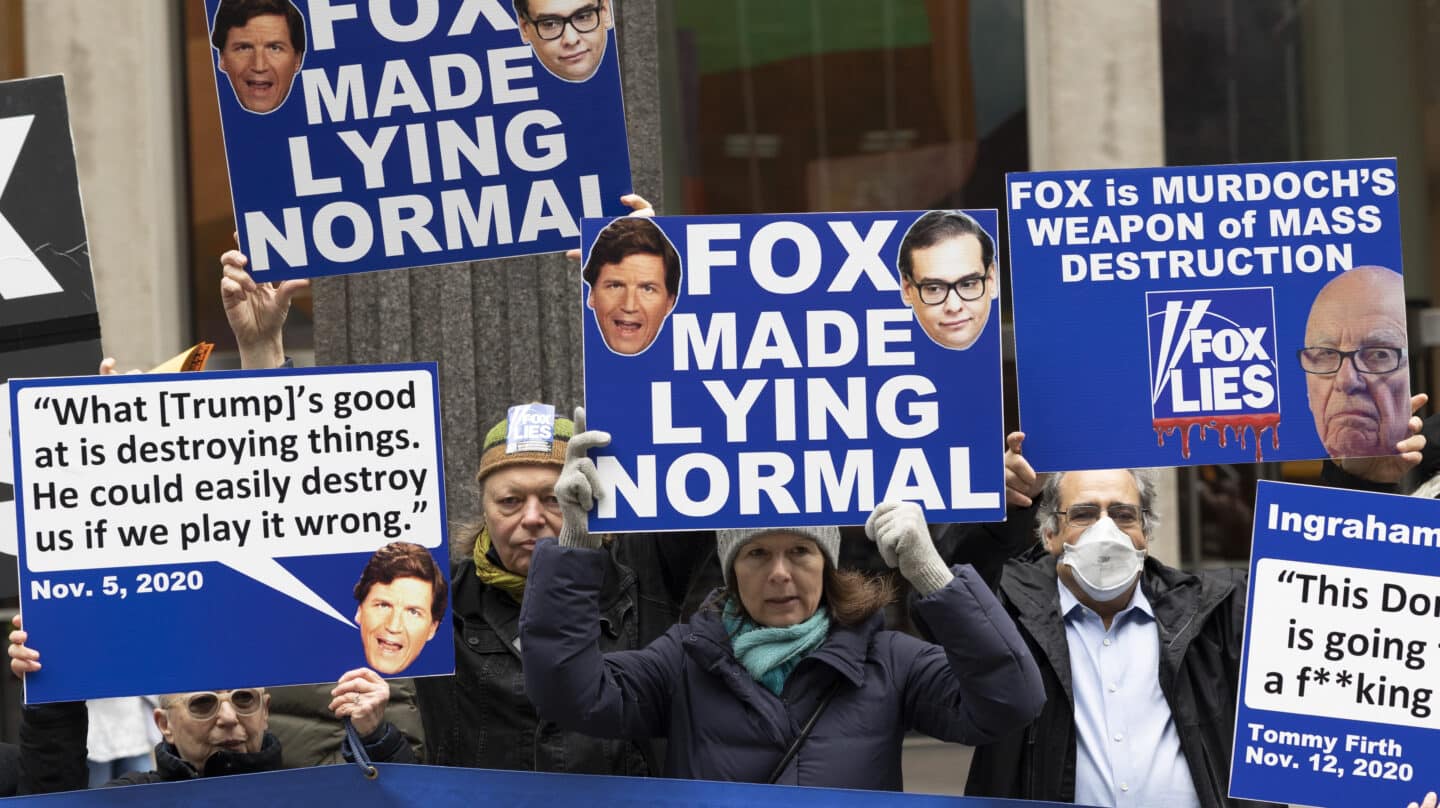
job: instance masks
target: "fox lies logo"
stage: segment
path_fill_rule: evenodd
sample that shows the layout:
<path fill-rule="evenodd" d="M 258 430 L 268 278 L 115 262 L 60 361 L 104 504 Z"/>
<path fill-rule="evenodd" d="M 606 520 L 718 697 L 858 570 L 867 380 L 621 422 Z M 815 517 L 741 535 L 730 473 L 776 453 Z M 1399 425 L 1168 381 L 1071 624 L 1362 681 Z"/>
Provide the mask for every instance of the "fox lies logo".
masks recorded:
<path fill-rule="evenodd" d="M 1190 430 L 1198 426 L 1202 442 L 1208 429 L 1216 431 L 1220 447 L 1227 445 L 1227 430 L 1244 449 L 1247 429 L 1253 434 L 1256 461 L 1262 460 L 1261 433 L 1270 428 L 1273 448 L 1278 449 L 1279 392 L 1272 293 L 1268 288 L 1148 292 L 1146 298 L 1150 357 L 1152 422 L 1161 446 L 1169 434 L 1180 432 L 1182 457 L 1190 457 Z"/>

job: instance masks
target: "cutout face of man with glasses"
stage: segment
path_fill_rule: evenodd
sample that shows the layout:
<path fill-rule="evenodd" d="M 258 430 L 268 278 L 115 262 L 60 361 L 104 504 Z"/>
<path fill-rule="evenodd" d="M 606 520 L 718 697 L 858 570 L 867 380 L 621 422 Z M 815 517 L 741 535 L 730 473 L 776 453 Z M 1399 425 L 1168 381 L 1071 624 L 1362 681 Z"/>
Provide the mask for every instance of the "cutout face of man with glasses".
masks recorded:
<path fill-rule="evenodd" d="M 513 0 L 522 40 L 531 46 L 540 62 L 552 75 L 569 82 L 587 81 L 598 69 L 606 49 L 608 30 L 613 27 L 614 22 L 609 0 Z"/>
<path fill-rule="evenodd" d="M 972 346 L 984 330 L 999 291 L 995 273 L 993 239 L 974 219 L 960 211 L 928 211 L 912 225 L 900 244 L 898 261 L 902 299 L 912 308 L 923 331 L 937 344 L 952 350 L 965 350 Z"/>
<path fill-rule="evenodd" d="M 1304 346 L 1297 352 L 1301 366 L 1306 373 L 1308 398 L 1318 435 L 1331 458 L 1367 457 L 1396 454 L 1396 443 L 1407 437 L 1410 414 L 1407 340 L 1403 282 L 1400 274 L 1380 266 L 1354 268 L 1328 282 L 1315 298 L 1307 320 Z"/>

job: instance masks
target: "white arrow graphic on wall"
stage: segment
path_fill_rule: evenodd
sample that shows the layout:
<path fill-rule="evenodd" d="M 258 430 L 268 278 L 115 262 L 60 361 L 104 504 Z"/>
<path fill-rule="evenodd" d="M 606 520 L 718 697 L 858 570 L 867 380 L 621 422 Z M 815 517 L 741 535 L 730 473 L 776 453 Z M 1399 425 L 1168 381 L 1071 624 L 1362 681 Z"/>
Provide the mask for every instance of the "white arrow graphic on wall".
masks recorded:
<path fill-rule="evenodd" d="M 62 288 L 0 211 L 0 298 L 15 299 L 62 292 Z M 0 195 L 4 194 L 20 152 L 34 119 L 34 114 L 0 119 Z"/>

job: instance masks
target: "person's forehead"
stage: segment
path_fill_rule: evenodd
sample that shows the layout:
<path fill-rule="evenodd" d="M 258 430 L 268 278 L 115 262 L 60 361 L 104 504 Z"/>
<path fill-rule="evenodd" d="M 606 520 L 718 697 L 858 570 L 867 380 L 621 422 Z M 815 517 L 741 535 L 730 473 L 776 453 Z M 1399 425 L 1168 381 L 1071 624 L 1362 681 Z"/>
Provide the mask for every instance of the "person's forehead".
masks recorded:
<path fill-rule="evenodd" d="M 273 39 L 282 41 L 288 44 L 290 39 L 289 25 L 285 16 L 277 14 L 262 14 L 251 18 L 245 25 L 233 27 L 227 32 L 227 44 L 238 40 L 252 40 Z"/>
<path fill-rule="evenodd" d="M 760 535 L 747 543 L 747 547 L 757 545 L 771 550 L 805 544 L 818 546 L 814 540 L 809 537 L 800 534 L 784 531 L 778 531 Z"/>
<path fill-rule="evenodd" d="M 606 263 L 601 266 L 597 278 L 601 281 L 614 279 L 621 280 L 663 282 L 665 270 L 664 261 L 660 256 L 652 253 L 633 253 L 626 256 L 617 263 Z"/>
<path fill-rule="evenodd" d="M 1395 344 L 1396 339 L 1403 341 L 1405 333 L 1405 315 L 1403 303 L 1383 294 L 1359 294 L 1346 297 L 1336 295 L 1317 300 L 1307 321 L 1306 344 L 1323 345 L 1344 341 L 1355 341 L 1360 344 Z"/>
<path fill-rule="evenodd" d="M 983 273 L 986 269 L 983 263 L 982 249 L 978 238 L 971 234 L 963 234 L 926 247 L 913 250 L 911 254 L 912 273 L 918 279 L 953 281 L 965 276 Z"/>
<path fill-rule="evenodd" d="M 513 465 L 498 469 L 486 477 L 485 484 L 486 490 L 493 494 L 534 492 L 552 489 L 558 479 L 560 470 L 553 466 L 527 463 Z"/>
<path fill-rule="evenodd" d="M 382 593 L 397 597 L 418 596 L 428 599 L 433 589 L 431 582 L 412 576 L 400 576 L 389 582 L 377 582 L 372 586 L 371 595 Z"/>
<path fill-rule="evenodd" d="M 531 17 L 537 19 L 544 16 L 557 16 L 566 17 L 584 8 L 591 7 L 598 7 L 600 0 L 529 0 L 529 13 Z"/>
<path fill-rule="evenodd" d="M 1059 490 L 1062 509 L 1078 503 L 1090 503 L 1107 506 L 1118 503 L 1139 505 L 1139 491 L 1132 475 L 1125 469 L 1112 470 L 1068 472 L 1061 480 Z"/>

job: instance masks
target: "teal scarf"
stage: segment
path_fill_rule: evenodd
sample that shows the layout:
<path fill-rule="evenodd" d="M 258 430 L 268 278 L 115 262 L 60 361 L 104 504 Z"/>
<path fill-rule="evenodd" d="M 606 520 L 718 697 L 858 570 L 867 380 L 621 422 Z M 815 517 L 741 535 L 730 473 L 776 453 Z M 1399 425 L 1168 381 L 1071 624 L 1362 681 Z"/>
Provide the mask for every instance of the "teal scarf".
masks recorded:
<path fill-rule="evenodd" d="M 793 626 L 778 628 L 760 626 L 747 618 L 742 620 L 732 599 L 725 604 L 722 616 L 725 628 L 730 635 L 733 653 L 755 680 L 779 697 L 786 681 L 802 658 L 820 646 L 828 635 L 830 619 L 824 605 L 820 606 L 810 618 Z"/>

